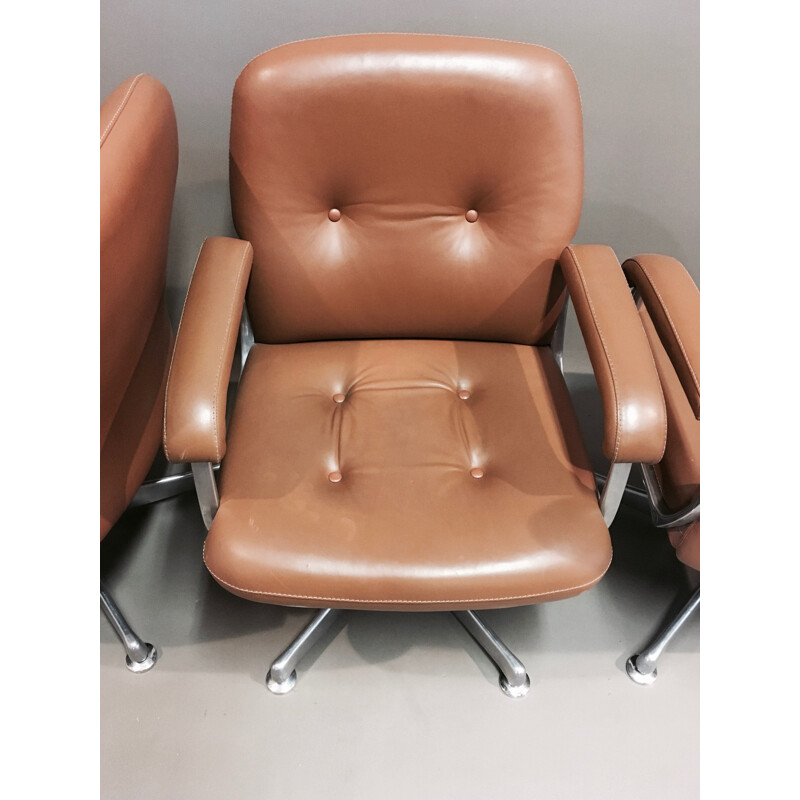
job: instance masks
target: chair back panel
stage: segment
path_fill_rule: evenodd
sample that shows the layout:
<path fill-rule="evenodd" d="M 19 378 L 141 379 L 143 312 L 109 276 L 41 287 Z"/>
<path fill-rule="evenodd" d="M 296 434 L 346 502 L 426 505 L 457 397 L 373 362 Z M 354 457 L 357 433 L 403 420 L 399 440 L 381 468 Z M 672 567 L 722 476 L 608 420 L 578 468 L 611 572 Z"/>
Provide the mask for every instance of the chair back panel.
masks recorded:
<path fill-rule="evenodd" d="M 233 219 L 239 235 L 253 243 L 254 260 L 247 301 L 257 341 L 272 343 L 355 338 L 450 338 L 546 344 L 561 306 L 564 284 L 554 263 L 577 229 L 582 201 L 583 159 L 581 104 L 571 67 L 557 54 L 539 46 L 461 37 L 401 34 L 379 34 L 324 38 L 285 45 L 258 56 L 241 73 L 234 89 L 230 146 L 230 176 Z"/>

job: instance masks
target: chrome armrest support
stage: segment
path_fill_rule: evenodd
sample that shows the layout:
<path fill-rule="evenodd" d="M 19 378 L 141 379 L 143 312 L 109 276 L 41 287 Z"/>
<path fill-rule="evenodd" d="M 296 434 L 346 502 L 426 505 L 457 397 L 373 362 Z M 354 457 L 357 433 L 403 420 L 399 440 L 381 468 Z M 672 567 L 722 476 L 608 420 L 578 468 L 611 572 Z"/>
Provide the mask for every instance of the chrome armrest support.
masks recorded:
<path fill-rule="evenodd" d="M 243 304 L 239 334 L 239 357 L 240 365 L 239 378 L 241 378 L 241 374 L 243 370 L 250 350 L 254 343 L 254 336 L 246 304 Z"/>
<path fill-rule="evenodd" d="M 677 512 L 671 512 L 665 504 L 656 476 L 654 469 L 651 465 L 642 464 L 641 467 L 645 485 L 650 501 L 651 518 L 654 526 L 660 528 L 672 528 L 687 525 L 700 518 L 700 498 Z"/>
<path fill-rule="evenodd" d="M 214 474 L 214 466 L 209 462 L 192 462 L 191 467 L 196 491 L 204 523 L 208 530 L 219 507 L 219 495 Z"/>
<path fill-rule="evenodd" d="M 219 495 L 214 472 L 219 471 L 219 464 L 213 464 L 209 462 L 191 462 L 191 471 L 197 496 L 205 526 L 209 529 L 219 507 Z M 237 355 L 239 363 L 236 371 L 232 370 L 232 380 L 229 389 L 240 381 L 249 352 L 254 343 L 254 336 L 246 304 L 243 304 L 239 330 Z M 233 410 L 230 401 L 227 409 L 229 414 Z"/>
<path fill-rule="evenodd" d="M 551 344 L 551 348 L 557 364 L 563 375 L 564 371 L 563 355 L 566 325 L 569 304 L 570 300 L 568 291 L 565 290 L 565 297 L 564 304 L 558 318 L 552 335 Z"/>
<path fill-rule="evenodd" d="M 600 509 L 606 525 L 610 526 L 616 515 L 625 491 L 629 474 L 632 468 L 632 463 L 612 463 L 610 468 L 601 493 L 599 497 Z"/>

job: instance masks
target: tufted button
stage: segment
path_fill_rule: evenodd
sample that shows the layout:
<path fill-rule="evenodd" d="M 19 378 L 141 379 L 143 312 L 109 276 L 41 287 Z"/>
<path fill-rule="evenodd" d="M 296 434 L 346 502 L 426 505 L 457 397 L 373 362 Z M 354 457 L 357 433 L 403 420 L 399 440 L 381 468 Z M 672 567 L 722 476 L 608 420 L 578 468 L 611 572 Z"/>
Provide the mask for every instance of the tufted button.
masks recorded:
<path fill-rule="evenodd" d="M 481 468 L 475 467 L 470 470 L 470 474 L 473 478 L 478 479 L 482 478 L 484 476 L 484 472 Z"/>
<path fill-rule="evenodd" d="M 469 209 L 466 213 L 466 220 L 471 223 L 476 222 L 478 218 L 478 214 L 477 210 L 473 209 Z"/>
<path fill-rule="evenodd" d="M 471 393 L 470 391 L 465 389 L 461 389 L 458 393 L 458 397 L 463 400 L 467 400 L 471 397 Z"/>
<path fill-rule="evenodd" d="M 328 478 L 331 483 L 337 483 L 341 482 L 342 478 L 342 473 L 338 471 L 334 471 L 328 474 Z"/>
<path fill-rule="evenodd" d="M 331 221 L 335 222 L 340 220 L 342 215 L 340 210 L 336 208 L 331 208 L 328 213 L 328 217 Z"/>
<path fill-rule="evenodd" d="M 337 393 L 332 396 L 333 401 L 338 404 L 344 403 L 346 396 L 342 393 Z"/>

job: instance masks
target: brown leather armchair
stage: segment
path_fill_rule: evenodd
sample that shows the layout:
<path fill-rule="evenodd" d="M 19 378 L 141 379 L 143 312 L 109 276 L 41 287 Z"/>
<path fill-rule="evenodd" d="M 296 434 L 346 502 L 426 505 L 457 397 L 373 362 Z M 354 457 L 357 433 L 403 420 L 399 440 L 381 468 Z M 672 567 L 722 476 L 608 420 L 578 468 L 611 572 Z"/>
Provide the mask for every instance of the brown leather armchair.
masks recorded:
<path fill-rule="evenodd" d="M 659 255 L 639 255 L 624 262 L 623 270 L 638 299 L 642 324 L 651 347 L 666 403 L 668 433 L 665 451 L 659 463 L 642 466 L 654 525 L 667 529 L 678 558 L 691 569 L 700 571 L 700 293 L 682 264 L 673 258 Z M 649 685 L 657 678 L 657 660 L 667 645 L 701 602 L 699 585 L 677 616 L 666 624 L 641 652 L 630 657 L 626 665 L 628 675 L 637 683 Z"/>
<path fill-rule="evenodd" d="M 148 75 L 140 74 L 122 83 L 102 102 L 100 113 L 100 195 L 101 217 L 100 269 L 100 383 L 100 462 L 101 470 L 100 525 L 101 542 L 130 502 L 147 473 L 159 448 L 163 423 L 163 406 L 173 338 L 164 300 L 168 236 L 178 162 L 177 126 L 171 98 L 164 86 Z M 157 657 L 156 649 L 135 634 L 101 582 L 101 606 L 126 647 L 126 662 L 131 670 L 139 673 L 151 668 Z"/>
<path fill-rule="evenodd" d="M 463 37 L 385 34 L 325 38 L 284 45 L 252 59 L 235 82 L 231 117 L 230 186 L 234 224 L 241 239 L 209 238 L 202 247 L 184 305 L 167 391 L 163 448 L 170 462 L 191 462 L 207 527 L 204 561 L 217 583 L 236 595 L 259 602 L 321 609 L 305 631 L 272 665 L 266 680 L 276 694 L 291 690 L 298 661 L 341 609 L 453 611 L 501 670 L 501 687 L 512 696 L 524 695 L 530 683 L 524 667 L 474 611 L 569 598 L 595 585 L 610 566 L 609 529 L 632 463 L 661 461 L 666 429 L 664 402 L 650 350 L 619 263 L 608 246 L 568 246 L 579 222 L 583 187 L 582 119 L 578 89 L 572 70 L 560 55 L 538 46 Z M 600 500 L 560 367 L 567 288 L 573 299 L 605 404 L 604 450 L 613 467 Z M 228 428 L 226 395 L 239 329 L 244 368 Z M 211 466 L 221 463 L 218 488 Z"/>

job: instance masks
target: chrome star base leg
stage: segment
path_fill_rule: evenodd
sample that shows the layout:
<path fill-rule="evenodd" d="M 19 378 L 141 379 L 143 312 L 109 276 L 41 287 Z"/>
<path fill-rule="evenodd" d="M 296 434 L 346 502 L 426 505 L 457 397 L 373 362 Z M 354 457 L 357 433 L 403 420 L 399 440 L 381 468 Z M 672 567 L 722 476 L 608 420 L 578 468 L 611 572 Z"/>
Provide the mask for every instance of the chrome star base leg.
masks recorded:
<path fill-rule="evenodd" d="M 453 611 L 454 615 L 500 670 L 501 675 L 499 681 L 501 690 L 510 697 L 517 698 L 525 696 L 530 688 L 530 679 L 523 664 L 509 649 L 495 633 L 472 611 Z"/>
<path fill-rule="evenodd" d="M 280 695 L 289 693 L 295 686 L 297 677 L 295 668 L 300 661 L 319 640 L 337 618 L 341 616 L 343 610 L 337 609 L 322 609 L 292 643 L 272 664 L 267 674 L 266 681 L 267 687 L 272 693 Z"/>
<path fill-rule="evenodd" d="M 152 644 L 144 642 L 132 629 L 114 601 L 105 589 L 101 580 L 100 593 L 101 607 L 121 641 L 126 651 L 126 664 L 129 670 L 135 673 L 147 672 L 155 665 L 158 655 L 156 648 Z"/>
<path fill-rule="evenodd" d="M 641 685 L 651 685 L 656 679 L 658 674 L 656 662 L 667 645 L 700 604 L 700 591 L 698 587 L 680 613 L 671 621 L 661 631 L 647 646 L 641 653 L 632 655 L 626 662 L 626 671 L 631 680 Z"/>

